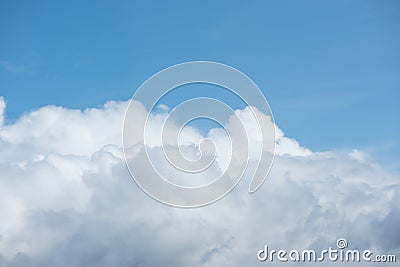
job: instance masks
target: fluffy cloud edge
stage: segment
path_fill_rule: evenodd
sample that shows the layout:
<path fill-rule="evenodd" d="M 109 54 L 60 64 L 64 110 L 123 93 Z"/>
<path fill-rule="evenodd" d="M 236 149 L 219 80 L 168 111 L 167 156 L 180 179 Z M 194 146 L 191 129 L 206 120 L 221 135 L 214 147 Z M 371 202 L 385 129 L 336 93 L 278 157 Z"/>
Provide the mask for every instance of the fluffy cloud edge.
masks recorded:
<path fill-rule="evenodd" d="M 101 266 L 117 265 L 152 266 L 156 265 L 173 266 L 201 265 L 206 266 L 257 266 L 256 251 L 267 243 L 278 248 L 323 248 L 344 234 L 354 246 L 399 254 L 400 250 L 400 238 L 396 231 L 400 218 L 400 192 L 399 175 L 387 172 L 358 150 L 342 153 L 332 151 L 314 152 L 302 147 L 296 140 L 285 137 L 283 132 L 277 127 L 277 153 L 275 162 L 267 181 L 256 194 L 249 196 L 243 188 L 243 183 L 224 199 L 210 206 L 195 210 L 172 209 L 152 200 L 137 188 L 130 177 L 123 160 L 121 145 L 121 133 L 123 116 L 127 103 L 112 101 L 98 108 L 91 108 L 81 111 L 52 106 L 47 106 L 23 115 L 15 123 L 2 125 L 0 129 L 0 208 L 3 218 L 0 223 L 0 266 L 79 266 L 83 264 Z M 5 102 L 3 98 L 0 102 L 1 115 L 5 110 Z M 154 251 L 158 252 L 158 257 L 154 257 Z"/>

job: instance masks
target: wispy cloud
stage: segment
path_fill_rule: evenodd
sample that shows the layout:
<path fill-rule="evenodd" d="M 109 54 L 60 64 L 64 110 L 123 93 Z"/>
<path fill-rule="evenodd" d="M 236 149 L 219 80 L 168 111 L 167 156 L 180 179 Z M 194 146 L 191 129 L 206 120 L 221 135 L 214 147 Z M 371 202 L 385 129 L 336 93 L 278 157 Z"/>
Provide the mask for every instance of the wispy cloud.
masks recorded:
<path fill-rule="evenodd" d="M 4 60 L 0 60 L 0 67 L 5 71 L 18 74 L 32 74 L 34 73 L 34 69 L 36 65 L 37 64 L 32 63 L 24 64 L 15 64 L 9 61 Z"/>

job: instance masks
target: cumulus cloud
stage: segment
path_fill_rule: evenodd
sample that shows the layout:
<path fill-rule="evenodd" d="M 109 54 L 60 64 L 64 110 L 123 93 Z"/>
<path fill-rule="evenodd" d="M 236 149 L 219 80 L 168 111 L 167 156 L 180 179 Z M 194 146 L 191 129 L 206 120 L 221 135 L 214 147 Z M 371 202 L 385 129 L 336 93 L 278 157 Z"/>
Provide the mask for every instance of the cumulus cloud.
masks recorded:
<path fill-rule="evenodd" d="M 398 174 L 389 173 L 370 160 L 365 153 L 357 150 L 347 153 L 330 151 L 315 152 L 303 147 L 295 140 L 288 137 L 277 127 L 277 155 L 269 177 L 259 191 L 252 195 L 247 194 L 247 181 L 243 181 L 227 196 L 215 204 L 199 209 L 178 209 L 165 206 L 151 199 L 139 189 L 130 177 L 122 156 L 122 124 L 127 102 L 107 102 L 104 106 L 81 111 L 52 106 L 47 106 L 26 114 L 11 124 L 0 123 L 0 266 L 261 266 L 267 264 L 258 262 L 256 252 L 266 245 L 275 249 L 324 249 L 335 244 L 338 237 L 346 237 L 351 248 L 370 249 L 377 253 L 400 254 L 400 238 L 398 227 L 400 220 L 400 178 Z M 186 133 L 185 144 L 202 136 L 193 128 Z M 214 129 L 208 133 L 220 143 L 224 140 Z M 143 120 L 146 112 L 138 103 L 138 121 Z M 2 122 L 6 102 L 0 97 L 0 117 Z M 164 106 L 159 116 L 169 110 Z M 160 127 L 154 117 L 154 127 Z"/>

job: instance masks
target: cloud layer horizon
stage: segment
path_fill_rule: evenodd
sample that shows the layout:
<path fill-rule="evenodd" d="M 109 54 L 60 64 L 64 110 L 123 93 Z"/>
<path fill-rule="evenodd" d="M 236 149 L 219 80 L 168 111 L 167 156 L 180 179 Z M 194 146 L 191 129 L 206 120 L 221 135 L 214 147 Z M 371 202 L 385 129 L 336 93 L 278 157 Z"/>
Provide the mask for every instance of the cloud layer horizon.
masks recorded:
<path fill-rule="evenodd" d="M 276 249 L 324 249 L 335 244 L 338 237 L 346 237 L 351 248 L 370 249 L 377 253 L 400 255 L 400 175 L 386 170 L 369 158 L 367 153 L 355 149 L 347 152 L 330 151 L 316 152 L 302 146 L 294 139 L 285 136 L 283 131 L 276 126 L 276 156 L 270 175 L 259 191 L 251 195 L 247 193 L 248 183 L 242 181 L 229 195 L 212 205 L 197 209 L 180 209 L 168 207 L 150 198 L 138 188 L 131 178 L 124 161 L 122 150 L 122 124 L 128 101 L 109 101 L 100 107 L 77 110 L 54 106 L 47 106 L 25 113 L 13 123 L 5 123 L 6 101 L 0 96 L 0 266 L 258 266 L 257 251 L 267 245 Z M 202 134 L 193 129 L 187 135 L 188 140 L 195 139 Z M 145 110 L 137 116 L 146 116 Z"/>

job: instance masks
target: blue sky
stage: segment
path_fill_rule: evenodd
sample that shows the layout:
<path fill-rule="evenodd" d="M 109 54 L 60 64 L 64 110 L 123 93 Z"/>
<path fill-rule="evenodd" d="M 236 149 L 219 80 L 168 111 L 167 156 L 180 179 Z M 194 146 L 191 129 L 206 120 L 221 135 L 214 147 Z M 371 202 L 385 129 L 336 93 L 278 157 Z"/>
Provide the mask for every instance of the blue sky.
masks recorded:
<path fill-rule="evenodd" d="M 108 100 L 125 100 L 130 98 L 137 87 L 151 75 L 170 65 L 193 60 L 209 60 L 228 64 L 248 74 L 265 93 L 278 124 L 288 135 L 297 139 L 301 144 L 314 150 L 343 150 L 357 148 L 367 150 L 392 169 L 398 169 L 400 125 L 397 118 L 400 111 L 400 5 L 398 1 L 377 1 L 292 1 L 185 1 L 169 3 L 147 1 L 142 3 L 128 2 L 98 1 L 82 3 L 78 1 L 2 1 L 0 5 L 0 93 L 7 101 L 7 120 L 12 121 L 25 112 L 44 105 L 53 104 L 73 108 L 83 108 L 100 105 Z"/>

